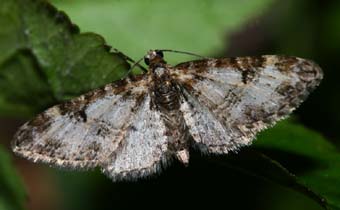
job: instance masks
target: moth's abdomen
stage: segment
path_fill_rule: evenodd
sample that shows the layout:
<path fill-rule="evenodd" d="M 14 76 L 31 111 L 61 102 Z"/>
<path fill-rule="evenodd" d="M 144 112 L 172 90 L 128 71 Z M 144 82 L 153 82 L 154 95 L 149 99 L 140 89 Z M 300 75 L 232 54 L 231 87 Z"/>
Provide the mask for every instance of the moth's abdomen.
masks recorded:
<path fill-rule="evenodd" d="M 169 141 L 168 146 L 170 151 L 174 153 L 180 161 L 187 165 L 188 162 L 189 155 L 187 149 L 189 145 L 187 140 L 189 134 L 182 114 L 180 111 L 181 101 L 181 97 L 180 93 L 179 88 L 176 83 L 170 77 L 166 69 L 162 68 L 157 68 L 154 71 L 153 101 L 155 106 L 161 113 L 162 119 L 166 126 L 167 130 L 165 135 L 169 137 Z"/>

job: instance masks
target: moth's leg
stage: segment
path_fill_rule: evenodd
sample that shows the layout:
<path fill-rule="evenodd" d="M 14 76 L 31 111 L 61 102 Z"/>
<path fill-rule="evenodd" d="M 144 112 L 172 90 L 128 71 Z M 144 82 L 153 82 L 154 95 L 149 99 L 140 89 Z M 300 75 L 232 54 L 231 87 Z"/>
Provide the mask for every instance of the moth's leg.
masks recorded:
<path fill-rule="evenodd" d="M 137 62 L 133 60 L 133 59 L 119 51 L 118 49 L 114 48 L 113 47 L 113 51 L 116 53 L 120 56 L 121 56 L 128 61 L 129 61 L 133 64 L 131 68 L 129 69 L 128 70 L 128 75 L 130 75 L 132 71 L 133 67 L 138 66 L 145 74 L 147 71 L 147 69 L 141 65 L 140 66 L 139 61 Z"/>

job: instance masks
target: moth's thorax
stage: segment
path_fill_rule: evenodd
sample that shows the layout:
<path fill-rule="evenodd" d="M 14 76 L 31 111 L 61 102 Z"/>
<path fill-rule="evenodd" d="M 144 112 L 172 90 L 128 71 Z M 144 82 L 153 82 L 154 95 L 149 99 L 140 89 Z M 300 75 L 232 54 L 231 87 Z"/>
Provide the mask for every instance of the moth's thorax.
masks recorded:
<path fill-rule="evenodd" d="M 166 80 L 170 75 L 170 73 L 169 66 L 164 64 L 160 64 L 156 65 L 150 66 L 150 70 L 152 75 L 154 79 L 159 80 Z"/>
<path fill-rule="evenodd" d="M 154 100 L 156 107 L 165 111 L 178 110 L 179 110 L 180 104 L 180 99 L 177 85 L 176 84 L 173 80 L 170 75 L 170 68 L 165 65 L 161 65 L 151 69 L 153 84 Z"/>
<path fill-rule="evenodd" d="M 155 76 L 160 78 L 161 77 L 165 75 L 166 73 L 167 75 L 167 69 L 164 67 L 163 66 L 155 68 L 153 74 L 154 72 Z"/>

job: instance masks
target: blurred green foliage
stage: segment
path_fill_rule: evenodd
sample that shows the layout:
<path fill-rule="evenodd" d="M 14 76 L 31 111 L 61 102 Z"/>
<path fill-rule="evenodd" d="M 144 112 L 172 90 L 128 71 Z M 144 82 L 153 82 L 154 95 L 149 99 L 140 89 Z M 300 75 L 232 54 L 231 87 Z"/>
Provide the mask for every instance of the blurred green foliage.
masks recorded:
<path fill-rule="evenodd" d="M 304 202 L 314 210 L 312 199 L 326 209 L 340 209 L 340 156 L 337 148 L 319 134 L 292 121 L 285 121 L 261 134 L 252 149 L 243 149 L 239 154 L 217 157 L 203 157 L 193 155 L 190 166 L 185 170 L 176 164 L 159 177 L 134 183 L 113 183 L 97 172 L 81 173 L 60 172 L 59 183 L 63 190 L 65 209 L 110 209 L 114 206 L 122 208 L 134 200 L 146 204 L 150 197 L 162 203 L 176 195 L 178 201 L 203 200 L 222 200 L 225 196 L 231 206 L 247 208 L 245 201 L 254 202 L 262 196 L 275 197 L 270 193 L 262 195 L 269 181 L 275 186 L 280 185 L 305 195 L 298 202 Z M 124 58 L 108 47 L 102 37 L 93 33 L 79 33 L 78 27 L 72 24 L 64 13 L 56 11 L 51 5 L 38 0 L 9 0 L 0 3 L 0 105 L 0 116 L 31 116 L 47 107 L 113 81 L 123 76 L 129 65 Z M 71 1 L 53 0 L 55 4 L 69 14 L 73 21 L 81 26 L 82 31 L 92 31 L 102 34 L 110 44 L 130 56 L 138 59 L 150 48 L 166 48 L 184 50 L 206 55 L 222 51 L 227 43 L 224 36 L 228 36 L 246 23 L 270 8 L 273 0 L 235 1 L 207 0 L 171 1 L 106 0 L 94 1 L 87 0 Z M 316 9 L 310 4 L 305 16 L 301 16 L 302 7 L 307 6 L 302 2 L 289 1 L 281 14 L 273 14 L 273 17 L 289 15 L 280 22 L 270 23 L 273 30 L 265 32 L 276 38 L 275 47 L 279 52 L 306 57 L 317 57 L 316 49 L 322 44 L 314 42 L 315 36 L 306 36 L 305 31 L 314 31 L 315 17 L 307 13 Z M 6 153 L 0 147 L 0 209 L 22 209 L 25 195 L 21 182 L 15 173 Z M 327 30 L 332 34 L 323 48 L 336 50 L 340 48 L 336 36 L 339 32 L 339 16 L 335 8 L 325 15 Z M 257 205 L 271 209 L 278 204 L 290 208 L 290 203 L 285 202 L 285 197 L 274 205 L 271 200 L 256 201 Z M 304 25 L 292 20 L 300 15 Z M 281 33 L 280 28 L 283 24 L 288 33 Z M 327 99 L 327 103 L 334 99 L 335 104 L 339 104 L 338 98 Z M 173 56 L 169 61 L 179 61 L 179 57 Z M 338 107 L 329 107 L 330 112 L 335 110 Z M 312 100 L 310 107 L 315 108 L 315 104 Z M 197 186 L 201 187 L 202 192 L 196 190 Z M 264 189 L 256 193 L 259 187 Z M 221 192 L 216 188 L 224 188 Z"/>
<path fill-rule="evenodd" d="M 299 180 L 296 180 L 298 184 L 304 184 L 310 190 L 315 192 L 325 199 L 324 201 L 327 202 L 331 209 L 340 209 L 340 187 L 340 154 L 336 147 L 330 143 L 323 137 L 319 134 L 295 123 L 287 123 L 283 122 L 269 130 L 263 132 L 258 136 L 259 140 L 255 142 L 255 147 L 259 150 L 273 158 L 285 166 L 298 175 Z M 295 167 L 288 167 L 291 165 L 289 156 L 299 157 L 298 159 L 303 162 L 301 168 L 293 169 Z M 299 191 L 301 190 L 312 197 L 314 196 L 290 182 L 291 186 L 292 187 Z"/>
<path fill-rule="evenodd" d="M 73 21 L 80 25 L 82 31 L 94 31 L 102 35 L 109 44 L 122 51 L 128 55 L 136 59 L 140 58 L 150 49 L 175 49 L 198 53 L 204 55 L 208 55 L 222 50 L 225 44 L 225 39 L 224 35 L 230 33 L 238 28 L 251 18 L 263 13 L 271 4 L 274 0 L 254 0 L 250 1 L 228 0 L 198 0 L 174 0 L 170 1 L 164 0 L 156 1 L 152 0 L 147 1 L 133 0 L 122 1 L 102 0 L 97 1 L 85 0 L 75 1 L 51 0 L 55 5 L 69 14 Z M 166 58 L 171 62 L 187 59 L 181 55 L 172 55 L 175 57 Z"/>

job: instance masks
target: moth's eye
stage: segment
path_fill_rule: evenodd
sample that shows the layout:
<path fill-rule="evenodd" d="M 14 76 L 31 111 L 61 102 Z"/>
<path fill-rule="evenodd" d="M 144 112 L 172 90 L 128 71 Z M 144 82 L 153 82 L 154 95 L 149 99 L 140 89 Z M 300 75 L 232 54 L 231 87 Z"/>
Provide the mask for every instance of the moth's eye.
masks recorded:
<path fill-rule="evenodd" d="M 146 65 L 149 65 L 150 63 L 150 59 L 148 57 L 144 57 L 144 61 Z"/>
<path fill-rule="evenodd" d="M 162 51 L 158 50 L 156 52 L 157 55 L 163 58 L 163 56 L 164 56 Z"/>

